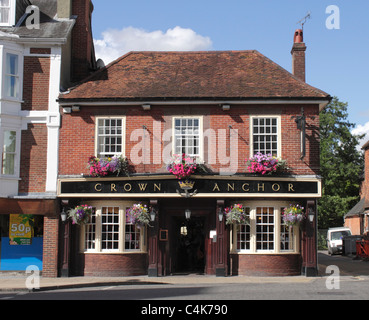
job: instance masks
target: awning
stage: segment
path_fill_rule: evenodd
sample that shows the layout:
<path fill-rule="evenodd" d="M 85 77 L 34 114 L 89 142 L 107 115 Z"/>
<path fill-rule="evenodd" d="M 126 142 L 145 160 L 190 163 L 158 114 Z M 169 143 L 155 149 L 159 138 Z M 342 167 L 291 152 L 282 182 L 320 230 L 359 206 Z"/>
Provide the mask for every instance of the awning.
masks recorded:
<path fill-rule="evenodd" d="M 57 211 L 56 212 L 57 206 L 57 201 L 54 199 L 26 199 L 4 198 L 0 198 L 0 214 L 27 214 L 38 215 L 55 216 Z"/>

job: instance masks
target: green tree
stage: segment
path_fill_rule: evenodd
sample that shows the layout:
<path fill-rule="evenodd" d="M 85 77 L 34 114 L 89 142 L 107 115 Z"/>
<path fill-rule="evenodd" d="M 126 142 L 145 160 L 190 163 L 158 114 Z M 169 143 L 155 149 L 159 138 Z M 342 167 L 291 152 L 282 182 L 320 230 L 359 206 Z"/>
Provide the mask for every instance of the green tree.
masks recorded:
<path fill-rule="evenodd" d="M 348 115 L 347 110 L 348 104 L 339 101 L 337 97 L 334 97 L 324 110 L 320 114 L 320 155 L 322 182 L 322 198 L 318 201 L 319 219 L 319 227 L 323 229 L 343 225 L 343 216 L 359 201 L 360 179 L 363 172 L 364 162 L 363 153 L 358 149 L 359 141 L 363 136 L 352 135 L 351 130 L 356 126 L 347 120 Z"/>

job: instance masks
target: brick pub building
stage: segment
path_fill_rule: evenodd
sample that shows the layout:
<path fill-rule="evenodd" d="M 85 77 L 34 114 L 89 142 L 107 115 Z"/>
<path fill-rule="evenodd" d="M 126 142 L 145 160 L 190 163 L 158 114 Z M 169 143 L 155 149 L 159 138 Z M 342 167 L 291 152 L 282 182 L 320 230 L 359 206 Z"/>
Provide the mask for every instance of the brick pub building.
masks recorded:
<path fill-rule="evenodd" d="M 329 95 L 305 83 L 305 47 L 301 30 L 296 30 L 292 51 L 293 75 L 256 51 L 160 52 L 130 52 L 101 69 L 59 97 L 62 119 L 60 131 L 59 175 L 58 196 L 66 210 L 82 204 L 94 207 L 93 216 L 87 224 L 80 226 L 73 225 L 66 246 L 69 253 L 68 270 L 73 274 L 96 276 L 114 276 L 137 275 L 162 276 L 179 273 L 196 272 L 220 276 L 235 275 L 315 275 L 317 270 L 316 227 L 316 201 L 321 195 L 321 182 L 319 176 L 319 112 L 331 100 Z M 176 177 L 167 171 L 166 164 L 171 155 L 183 153 L 196 157 L 205 169 L 190 176 L 194 185 L 187 190 L 181 188 Z M 96 177 L 90 175 L 87 164 L 90 157 L 111 157 L 122 154 L 130 160 L 130 175 Z M 244 161 L 258 152 L 282 158 L 288 163 L 288 171 L 277 175 L 250 174 Z M 126 209 L 137 203 L 147 204 L 156 217 L 151 226 L 138 228 L 126 218 Z M 282 210 L 292 203 L 302 205 L 313 220 L 305 219 L 301 226 L 287 228 L 282 221 Z M 250 220 L 249 224 L 227 225 L 221 213 L 227 207 L 241 203 Z"/>
<path fill-rule="evenodd" d="M 57 191 L 59 139 L 60 115 L 57 99 L 60 91 L 88 76 L 95 66 L 90 20 L 93 8 L 90 0 L 10 0 L 0 2 L 0 58 L 1 62 L 0 99 L 0 142 L 2 153 L 0 160 L 0 239 L 1 243 L 0 260 L 0 271 L 24 271 L 30 265 L 36 265 L 45 277 L 56 277 L 58 273 L 58 255 L 60 208 Z M 30 231 L 27 242 L 16 245 L 12 235 L 13 230 L 22 231 L 26 226 L 18 221 L 13 222 L 13 218 L 23 217 L 28 214 Z"/>

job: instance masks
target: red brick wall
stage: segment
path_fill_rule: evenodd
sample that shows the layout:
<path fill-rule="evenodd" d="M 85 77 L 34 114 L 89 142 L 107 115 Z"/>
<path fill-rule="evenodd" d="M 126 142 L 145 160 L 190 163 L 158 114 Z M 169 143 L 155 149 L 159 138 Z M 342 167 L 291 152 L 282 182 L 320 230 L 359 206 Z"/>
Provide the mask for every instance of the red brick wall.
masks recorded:
<path fill-rule="evenodd" d="M 43 266 L 42 277 L 48 277 L 53 278 L 58 276 L 58 248 L 59 226 L 59 220 L 60 220 L 59 216 L 55 217 L 50 217 L 44 216 L 44 227 L 43 250 Z"/>
<path fill-rule="evenodd" d="M 88 76 L 93 63 L 92 47 L 93 45 L 91 25 L 92 4 L 90 0 L 80 0 L 76 1 L 73 1 L 72 14 L 78 16 L 76 23 L 72 31 L 72 64 L 71 68 L 72 72 L 72 82 L 78 82 Z"/>
<path fill-rule="evenodd" d="M 165 167 L 163 161 L 159 164 L 154 164 L 153 159 L 157 160 L 159 155 L 154 153 L 153 141 L 159 142 L 162 150 L 169 142 L 162 142 L 161 138 L 165 130 L 172 127 L 171 119 L 173 115 L 204 115 L 204 130 L 211 128 L 215 130 L 217 143 L 220 137 L 219 128 L 227 131 L 224 137 L 226 146 L 225 153 L 229 158 L 229 124 L 234 130 L 238 130 L 238 172 L 248 172 L 244 161 L 250 156 L 250 115 L 270 114 L 281 115 L 282 158 L 286 160 L 293 174 L 319 174 L 319 113 L 318 106 L 304 105 L 307 120 L 306 139 L 306 157 L 301 161 L 301 136 L 295 121 L 295 117 L 301 115 L 301 106 L 248 106 L 232 106 L 230 111 L 222 111 L 218 105 L 212 108 L 207 106 L 187 107 L 180 106 L 174 107 L 167 107 L 153 106 L 151 111 L 143 111 L 140 106 L 128 107 L 81 107 L 81 112 L 63 115 L 60 137 L 60 165 L 59 170 L 60 175 L 88 174 L 87 163 L 89 157 L 95 153 L 95 116 L 105 116 L 114 115 L 119 116 L 126 115 L 126 156 L 130 156 L 132 149 L 140 141 L 131 141 L 131 135 L 134 130 L 139 129 L 146 125 L 150 139 L 150 164 L 134 166 L 137 172 L 165 172 Z M 208 142 L 208 139 L 204 139 L 204 147 L 205 161 L 209 163 L 208 152 L 209 147 L 216 151 L 218 146 Z M 218 151 L 216 154 L 218 163 L 210 165 L 214 171 L 218 171 L 222 168 L 227 168 L 229 164 L 223 165 L 219 163 Z M 154 129 L 154 121 L 161 126 L 161 137 L 157 136 Z"/>
<path fill-rule="evenodd" d="M 28 129 L 23 131 L 22 130 L 21 145 L 21 161 L 20 172 L 19 193 L 40 192 L 45 192 L 47 159 L 47 128 L 45 124 L 28 124 Z"/>
<path fill-rule="evenodd" d="M 49 85 L 50 67 L 50 57 L 43 57 L 25 56 L 24 59 L 24 75 L 23 98 L 24 102 L 22 105 L 22 110 L 48 110 Z"/>
<path fill-rule="evenodd" d="M 239 255 L 231 254 L 231 269 L 233 275 L 256 276 L 292 276 L 301 274 L 301 254 L 268 254 L 270 255 L 255 254 L 251 255 L 247 254 L 241 254 Z"/>
<path fill-rule="evenodd" d="M 147 253 L 133 253 L 131 254 L 85 254 L 85 265 L 84 276 L 126 276 L 147 275 Z"/>
<path fill-rule="evenodd" d="M 352 235 L 362 235 L 361 226 L 362 217 L 356 216 L 351 216 L 353 217 L 349 217 L 345 218 L 344 223 L 344 227 L 347 227 L 351 229 Z"/>

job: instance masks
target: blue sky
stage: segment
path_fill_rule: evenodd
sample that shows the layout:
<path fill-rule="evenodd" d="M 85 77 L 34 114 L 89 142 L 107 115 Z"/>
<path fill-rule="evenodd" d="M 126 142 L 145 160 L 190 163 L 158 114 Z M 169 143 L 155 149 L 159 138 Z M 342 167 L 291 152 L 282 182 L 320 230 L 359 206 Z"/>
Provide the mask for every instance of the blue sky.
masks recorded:
<path fill-rule="evenodd" d="M 307 46 L 306 60 L 307 66 L 307 83 L 338 97 L 340 101 L 348 102 L 349 121 L 357 124 L 356 133 L 369 131 L 369 100 L 367 96 L 369 89 L 369 0 L 327 0 L 230 0 L 226 1 L 214 0 L 136 0 L 132 1 L 112 0 L 93 0 L 95 9 L 93 16 L 93 30 L 97 55 L 108 62 L 132 50 L 257 50 L 291 72 L 291 50 L 293 42 L 293 33 L 299 26 L 298 22 L 310 11 L 311 17 L 304 26 L 304 40 Z M 333 4 L 339 8 L 339 29 L 327 29 L 326 22 L 334 12 L 326 13 L 326 8 Z"/>

